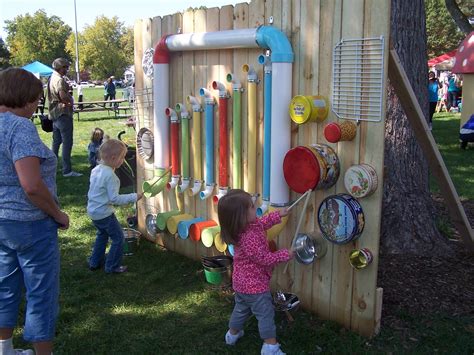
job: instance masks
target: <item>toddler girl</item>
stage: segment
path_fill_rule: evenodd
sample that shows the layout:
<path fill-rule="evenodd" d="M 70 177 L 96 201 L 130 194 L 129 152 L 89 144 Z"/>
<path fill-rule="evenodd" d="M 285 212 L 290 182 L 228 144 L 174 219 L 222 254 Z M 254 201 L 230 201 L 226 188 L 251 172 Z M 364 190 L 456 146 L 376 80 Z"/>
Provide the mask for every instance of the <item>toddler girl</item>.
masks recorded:
<path fill-rule="evenodd" d="M 275 312 L 270 289 L 270 281 L 273 268 L 276 264 L 287 261 L 293 257 L 293 252 L 286 249 L 271 252 L 268 245 L 265 231 L 274 225 L 280 223 L 282 217 L 289 213 L 286 209 L 272 212 L 261 218 L 256 219 L 256 207 L 251 195 L 242 190 L 233 189 L 220 199 L 218 205 L 218 216 L 221 229 L 221 238 L 228 244 L 234 244 L 234 259 L 232 280 L 235 293 L 235 306 L 229 322 L 229 329 L 225 336 L 225 340 L 228 345 L 234 345 L 238 339 L 244 335 L 243 327 L 246 320 L 254 313 L 257 320 L 260 336 L 264 342 L 260 354 L 283 354 L 276 339 L 276 327 L 274 321 Z"/>
<path fill-rule="evenodd" d="M 96 166 L 99 159 L 98 154 L 99 149 L 102 143 L 103 143 L 104 135 L 104 131 L 100 128 L 96 128 L 92 131 L 91 140 L 91 141 L 88 146 L 88 158 L 90 166 L 91 170 L 92 169 Z"/>
<path fill-rule="evenodd" d="M 105 261 L 105 273 L 121 273 L 127 271 L 127 267 L 121 265 L 123 250 L 123 235 L 122 228 L 115 215 L 112 205 L 122 205 L 130 203 L 134 203 L 142 197 L 142 194 L 131 193 L 129 194 L 119 194 L 120 182 L 119 178 L 115 175 L 114 170 L 122 165 L 127 151 L 126 145 L 122 141 L 115 139 L 109 139 L 100 146 L 99 151 L 101 159 L 99 164 L 92 170 L 90 178 L 90 185 L 88 195 L 87 211 L 93 223 L 97 230 L 96 235 L 96 239 L 92 254 L 89 260 L 89 268 L 94 271 L 102 267 L 105 256 L 105 251 L 109 237 L 112 240 L 111 245 Z"/>

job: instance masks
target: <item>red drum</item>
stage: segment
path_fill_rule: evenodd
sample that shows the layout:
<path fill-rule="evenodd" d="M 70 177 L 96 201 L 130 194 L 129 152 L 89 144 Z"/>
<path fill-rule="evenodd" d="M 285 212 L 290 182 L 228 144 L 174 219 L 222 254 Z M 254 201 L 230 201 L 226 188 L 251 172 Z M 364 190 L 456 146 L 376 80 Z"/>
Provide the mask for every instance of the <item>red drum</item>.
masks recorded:
<path fill-rule="evenodd" d="M 283 164 L 284 177 L 290 189 L 298 193 L 303 193 L 308 190 L 321 189 L 326 189 L 334 185 L 339 177 L 340 169 L 339 161 L 337 155 L 331 147 L 323 144 L 313 144 L 308 146 L 299 146 L 289 150 L 285 156 Z"/>

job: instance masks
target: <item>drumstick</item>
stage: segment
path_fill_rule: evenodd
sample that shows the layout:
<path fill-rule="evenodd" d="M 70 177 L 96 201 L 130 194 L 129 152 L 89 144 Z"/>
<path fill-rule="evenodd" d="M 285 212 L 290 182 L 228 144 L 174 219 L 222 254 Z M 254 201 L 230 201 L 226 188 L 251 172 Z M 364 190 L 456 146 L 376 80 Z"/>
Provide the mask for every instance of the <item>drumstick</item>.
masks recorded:
<path fill-rule="evenodd" d="M 312 190 L 310 189 L 308 190 L 302 195 L 292 204 L 287 208 L 287 211 L 289 211 L 295 206 L 309 193 L 311 193 Z"/>

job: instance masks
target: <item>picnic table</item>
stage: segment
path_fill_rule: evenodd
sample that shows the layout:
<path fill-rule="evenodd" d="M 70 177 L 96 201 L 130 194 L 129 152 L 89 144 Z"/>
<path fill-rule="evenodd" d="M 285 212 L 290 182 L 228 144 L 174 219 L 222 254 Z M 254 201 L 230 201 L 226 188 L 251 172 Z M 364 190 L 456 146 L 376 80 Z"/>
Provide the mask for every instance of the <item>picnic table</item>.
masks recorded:
<path fill-rule="evenodd" d="M 131 110 L 131 106 L 129 105 L 129 101 L 124 99 L 115 99 L 113 100 L 105 100 L 91 101 L 75 102 L 73 107 L 73 111 L 78 117 L 78 121 L 80 113 L 87 112 L 99 112 L 101 111 L 109 113 L 114 113 L 115 118 L 126 117 L 131 116 L 127 114 L 127 111 Z M 125 113 L 121 114 L 121 111 Z"/>

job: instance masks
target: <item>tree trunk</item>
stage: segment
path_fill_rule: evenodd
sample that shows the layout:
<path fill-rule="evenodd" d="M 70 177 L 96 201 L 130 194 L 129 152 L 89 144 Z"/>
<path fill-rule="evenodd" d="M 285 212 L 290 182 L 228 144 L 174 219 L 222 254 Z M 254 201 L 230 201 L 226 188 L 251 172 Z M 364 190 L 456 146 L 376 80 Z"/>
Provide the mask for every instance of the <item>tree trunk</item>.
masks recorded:
<path fill-rule="evenodd" d="M 429 190 L 429 175 L 428 166 L 420 146 L 394 91 L 393 87 L 389 83 L 387 102 L 387 115 L 385 125 L 385 169 L 382 226 L 381 251 L 387 253 L 433 254 L 439 251 L 446 252 L 447 240 L 441 236 L 436 227 L 435 211 Z M 424 0 L 392 0 L 391 17 L 391 43 L 396 50 L 400 58 L 408 77 L 426 116 L 428 112 L 426 33 Z"/>
<path fill-rule="evenodd" d="M 455 0 L 445 0 L 446 7 L 451 16 L 461 31 L 468 35 L 473 29 L 468 19 L 460 9 L 458 5 Z"/>

